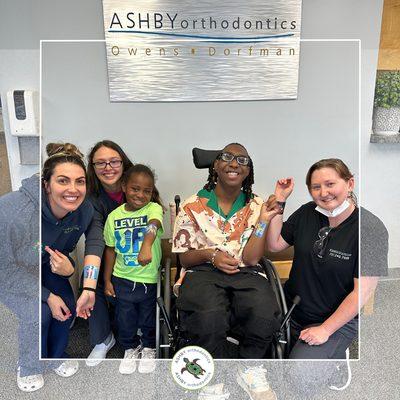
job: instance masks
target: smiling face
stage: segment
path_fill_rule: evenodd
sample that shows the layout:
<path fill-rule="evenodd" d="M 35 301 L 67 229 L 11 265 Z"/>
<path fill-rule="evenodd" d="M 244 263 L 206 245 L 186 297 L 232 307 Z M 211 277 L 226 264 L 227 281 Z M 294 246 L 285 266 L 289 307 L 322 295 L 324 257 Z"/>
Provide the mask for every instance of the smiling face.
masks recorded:
<path fill-rule="evenodd" d="M 236 187 L 240 188 L 243 182 L 247 177 L 249 175 L 250 169 L 249 165 L 245 166 L 238 163 L 236 158 L 229 162 L 224 161 L 219 158 L 214 162 L 214 168 L 218 176 L 218 184 L 224 185 L 228 187 Z M 225 147 L 222 152 L 225 153 L 229 153 L 236 157 L 236 156 L 240 156 L 249 157 L 246 149 L 239 145 L 232 144 Z"/>
<path fill-rule="evenodd" d="M 351 178 L 347 181 L 340 177 L 340 175 L 332 168 L 321 168 L 314 171 L 311 176 L 311 181 L 309 191 L 315 203 L 322 208 L 331 211 L 338 207 L 347 199 L 349 194 L 354 188 L 354 178 Z"/>
<path fill-rule="evenodd" d="M 106 191 L 113 192 L 118 191 L 119 187 L 120 179 L 123 173 L 123 167 L 122 162 L 119 167 L 113 167 L 109 164 L 106 165 L 105 168 L 98 167 L 99 163 L 109 163 L 113 161 L 122 161 L 121 157 L 118 152 L 108 147 L 102 146 L 94 153 L 93 157 L 94 169 L 95 173 L 101 184 Z"/>
<path fill-rule="evenodd" d="M 121 186 L 125 194 L 127 205 L 126 207 L 128 211 L 134 211 L 138 210 L 148 204 L 151 200 L 153 194 L 154 182 L 152 178 L 148 174 L 142 173 L 132 173 L 128 178 L 126 183 Z"/>
<path fill-rule="evenodd" d="M 86 194 L 86 183 L 85 172 L 82 167 L 76 164 L 67 162 L 59 164 L 55 167 L 49 181 L 45 181 L 45 189 L 52 212 L 56 218 L 61 219 L 69 212 L 75 211 L 83 202 Z"/>

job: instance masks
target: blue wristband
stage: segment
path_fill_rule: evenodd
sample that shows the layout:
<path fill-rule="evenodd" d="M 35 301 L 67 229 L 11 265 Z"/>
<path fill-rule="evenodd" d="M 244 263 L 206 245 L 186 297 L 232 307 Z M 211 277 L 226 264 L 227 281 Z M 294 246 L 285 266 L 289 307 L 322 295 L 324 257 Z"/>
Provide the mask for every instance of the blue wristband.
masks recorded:
<path fill-rule="evenodd" d="M 92 265 L 87 265 L 85 266 L 84 267 L 84 279 L 90 279 L 95 280 L 97 281 L 99 273 L 99 267 Z"/>
<path fill-rule="evenodd" d="M 256 237 L 261 238 L 263 236 L 268 224 L 264 222 L 258 222 L 255 228 L 255 229 L 254 233 Z"/>

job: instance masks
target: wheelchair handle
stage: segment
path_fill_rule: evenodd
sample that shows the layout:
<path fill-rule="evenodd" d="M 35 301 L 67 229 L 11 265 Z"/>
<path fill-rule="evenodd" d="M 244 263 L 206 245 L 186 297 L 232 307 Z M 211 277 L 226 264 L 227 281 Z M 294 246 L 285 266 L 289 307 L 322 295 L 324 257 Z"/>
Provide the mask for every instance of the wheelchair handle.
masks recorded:
<path fill-rule="evenodd" d="M 297 295 L 296 295 L 293 300 L 293 304 L 292 305 L 286 314 L 280 327 L 279 332 L 282 333 L 295 307 L 300 303 L 301 299 L 301 297 Z"/>
<path fill-rule="evenodd" d="M 165 305 L 164 301 L 162 297 L 158 297 L 157 300 L 158 305 L 163 315 L 165 322 L 167 326 L 168 331 L 170 335 L 173 335 L 173 330 L 172 330 L 169 317 L 166 311 Z"/>
<path fill-rule="evenodd" d="M 176 195 L 174 198 L 175 205 L 176 209 L 176 213 L 177 215 L 179 211 L 179 207 L 180 205 L 181 199 L 179 195 Z"/>
<path fill-rule="evenodd" d="M 179 256 L 180 255 L 176 254 L 176 270 L 177 272 L 175 276 L 175 283 L 179 278 L 181 270 L 181 265 L 180 261 Z M 175 211 L 176 217 L 178 214 L 181 201 L 180 195 L 175 195 L 174 199 L 175 205 Z M 172 227 L 171 229 L 173 229 Z"/>

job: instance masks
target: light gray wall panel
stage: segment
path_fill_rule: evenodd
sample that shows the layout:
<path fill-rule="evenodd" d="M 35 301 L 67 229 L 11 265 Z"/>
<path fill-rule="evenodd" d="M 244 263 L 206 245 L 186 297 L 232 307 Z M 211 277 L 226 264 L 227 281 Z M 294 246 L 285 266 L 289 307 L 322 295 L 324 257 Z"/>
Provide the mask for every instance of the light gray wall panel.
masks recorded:
<path fill-rule="evenodd" d="M 256 174 L 256 191 L 264 197 L 273 191 L 275 179 L 288 175 L 295 175 L 297 185 L 295 193 L 288 206 L 290 212 L 309 197 L 303 182 L 307 169 L 314 161 L 326 157 L 342 157 L 357 175 L 358 171 L 358 48 L 356 43 L 331 42 L 327 43 L 306 42 L 302 44 L 302 57 L 300 71 L 299 99 L 295 101 L 202 103 L 180 103 L 176 104 L 154 103 L 108 103 L 104 43 L 51 43 L 45 45 L 43 56 L 43 135 L 45 143 L 56 140 L 76 142 L 86 152 L 95 141 L 104 138 L 111 138 L 125 147 L 134 161 L 150 164 L 156 171 L 159 178 L 158 186 L 166 202 L 172 201 L 176 192 L 186 198 L 205 183 L 206 171 L 195 171 L 191 159 L 191 147 L 220 148 L 227 143 L 239 141 L 246 145 L 255 162 Z"/>

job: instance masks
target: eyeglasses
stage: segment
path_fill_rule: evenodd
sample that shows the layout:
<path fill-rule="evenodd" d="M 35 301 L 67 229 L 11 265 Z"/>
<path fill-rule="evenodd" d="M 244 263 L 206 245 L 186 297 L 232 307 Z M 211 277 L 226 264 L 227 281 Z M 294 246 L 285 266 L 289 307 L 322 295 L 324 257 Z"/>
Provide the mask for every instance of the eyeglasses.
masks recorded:
<path fill-rule="evenodd" d="M 112 168 L 119 168 L 122 164 L 123 163 L 122 160 L 112 160 L 108 162 L 104 161 L 94 162 L 91 164 L 94 165 L 95 168 L 99 170 L 105 169 L 107 166 L 108 165 Z"/>
<path fill-rule="evenodd" d="M 223 152 L 217 157 L 220 159 L 226 162 L 232 162 L 235 158 L 239 165 L 248 166 L 250 163 L 250 157 L 238 155 L 236 157 L 234 154 L 227 152 Z"/>
<path fill-rule="evenodd" d="M 332 229 L 332 227 L 328 226 L 324 226 L 326 227 L 323 227 L 319 230 L 318 235 L 319 239 L 314 243 L 313 250 L 315 254 L 318 258 L 323 258 L 325 254 L 326 248 L 328 241 L 327 239 L 329 234 Z"/>

